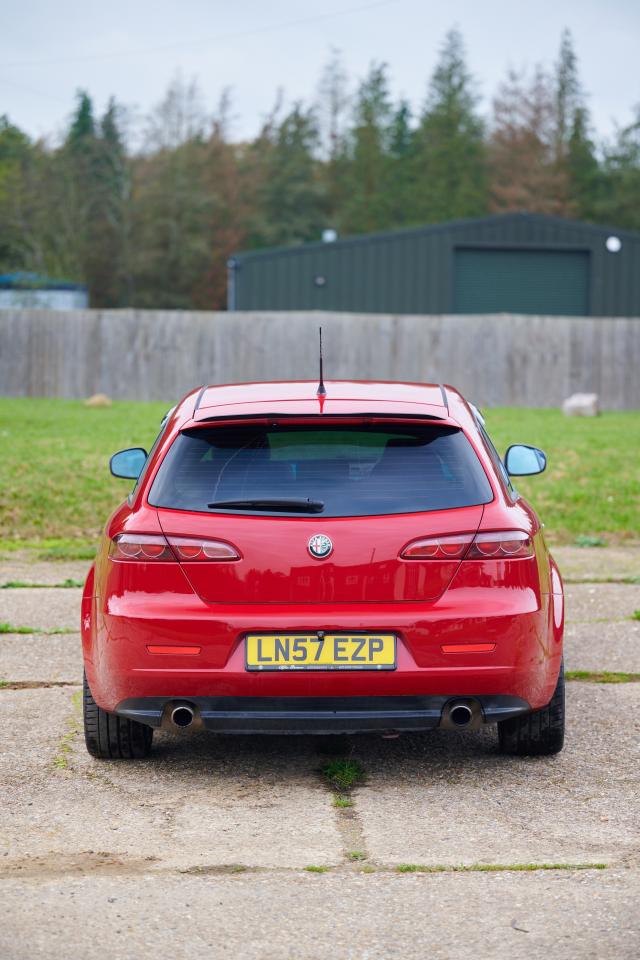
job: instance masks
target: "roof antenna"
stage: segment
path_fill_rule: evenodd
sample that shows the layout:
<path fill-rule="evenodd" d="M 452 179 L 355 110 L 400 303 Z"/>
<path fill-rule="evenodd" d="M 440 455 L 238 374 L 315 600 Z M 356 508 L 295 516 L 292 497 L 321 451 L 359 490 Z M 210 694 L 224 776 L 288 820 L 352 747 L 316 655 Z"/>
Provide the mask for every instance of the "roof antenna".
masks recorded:
<path fill-rule="evenodd" d="M 317 395 L 322 397 L 326 396 L 326 390 L 323 379 L 323 366 L 322 343 L 322 327 L 319 327 L 319 371 L 320 375 L 318 388 L 317 391 Z"/>

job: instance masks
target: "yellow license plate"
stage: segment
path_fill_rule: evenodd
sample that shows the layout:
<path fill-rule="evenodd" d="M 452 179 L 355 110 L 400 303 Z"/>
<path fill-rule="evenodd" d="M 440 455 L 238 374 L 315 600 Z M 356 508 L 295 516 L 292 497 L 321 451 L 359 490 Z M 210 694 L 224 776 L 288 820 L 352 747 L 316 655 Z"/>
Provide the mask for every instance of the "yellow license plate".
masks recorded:
<path fill-rule="evenodd" d="M 357 635 L 320 633 L 316 634 L 248 634 L 245 639 L 246 669 L 254 671 L 268 670 L 394 670 L 396 665 L 396 639 L 394 634 Z"/>

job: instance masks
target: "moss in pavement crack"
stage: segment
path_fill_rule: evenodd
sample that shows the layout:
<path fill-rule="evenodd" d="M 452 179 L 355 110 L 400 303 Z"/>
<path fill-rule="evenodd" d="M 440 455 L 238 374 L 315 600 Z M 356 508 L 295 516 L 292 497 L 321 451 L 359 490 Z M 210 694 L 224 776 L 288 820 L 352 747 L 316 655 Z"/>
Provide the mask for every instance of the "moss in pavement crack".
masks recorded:
<path fill-rule="evenodd" d="M 67 719 L 68 731 L 60 739 L 57 753 L 53 760 L 53 764 L 57 769 L 68 769 L 68 761 L 72 748 L 72 744 L 80 731 L 82 696 L 82 691 L 80 690 L 74 693 L 71 698 L 73 708 L 73 712 Z"/>

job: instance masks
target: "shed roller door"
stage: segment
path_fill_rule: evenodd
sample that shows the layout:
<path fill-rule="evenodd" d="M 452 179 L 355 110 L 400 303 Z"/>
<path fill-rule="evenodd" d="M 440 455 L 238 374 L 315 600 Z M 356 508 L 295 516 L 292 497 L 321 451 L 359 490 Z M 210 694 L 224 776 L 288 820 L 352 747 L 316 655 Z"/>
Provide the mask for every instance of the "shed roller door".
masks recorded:
<path fill-rule="evenodd" d="M 454 312 L 463 314 L 504 312 L 546 315 L 565 315 L 586 316 L 589 312 L 588 294 L 589 286 L 589 253 L 584 251 L 523 250 L 505 249 L 457 249 L 454 254 Z"/>

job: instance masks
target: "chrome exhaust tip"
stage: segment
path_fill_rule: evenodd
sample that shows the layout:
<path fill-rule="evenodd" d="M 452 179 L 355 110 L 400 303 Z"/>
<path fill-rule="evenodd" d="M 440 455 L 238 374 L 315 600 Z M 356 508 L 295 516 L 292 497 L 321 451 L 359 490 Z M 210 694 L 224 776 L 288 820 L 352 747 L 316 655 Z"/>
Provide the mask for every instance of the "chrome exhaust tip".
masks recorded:
<path fill-rule="evenodd" d="M 459 727 L 465 727 L 473 720 L 473 712 L 467 704 L 457 704 L 452 706 L 449 712 L 449 716 L 454 726 Z"/>
<path fill-rule="evenodd" d="M 477 729 L 483 725 L 484 718 L 480 702 L 470 697 L 469 699 L 455 699 L 448 702 L 443 709 L 440 725 L 442 728 L 452 730 Z"/>
<path fill-rule="evenodd" d="M 170 718 L 171 722 L 177 727 L 182 729 L 190 726 L 193 722 L 195 718 L 195 710 L 188 704 L 178 704 L 171 709 Z"/>

